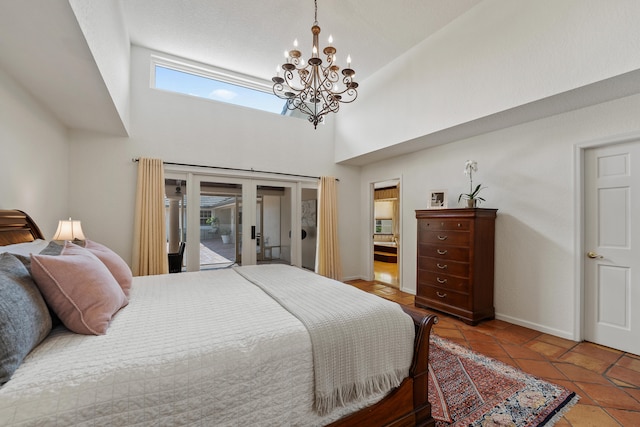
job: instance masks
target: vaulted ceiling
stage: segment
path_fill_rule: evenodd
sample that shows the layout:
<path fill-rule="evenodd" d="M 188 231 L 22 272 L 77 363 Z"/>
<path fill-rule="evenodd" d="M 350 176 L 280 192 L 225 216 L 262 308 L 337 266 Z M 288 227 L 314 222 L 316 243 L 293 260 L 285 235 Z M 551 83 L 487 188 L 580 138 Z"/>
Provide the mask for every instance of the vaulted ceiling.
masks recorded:
<path fill-rule="evenodd" d="M 187 1 L 167 0 L 126 0 L 121 3 L 125 21 L 132 43 L 186 58 L 268 80 L 275 74 L 275 67 L 284 60 L 283 50 L 291 49 L 294 39 L 298 38 L 300 51 L 309 55 L 312 42 L 311 27 L 314 22 L 314 0 L 272 0 L 266 1 L 244 0 L 191 0 Z M 453 1 L 431 0 L 318 0 L 318 23 L 321 28 L 320 45 L 325 47 L 330 34 L 338 51 L 338 62 L 344 64 L 349 53 L 352 57 L 358 78 L 363 80 L 476 5 L 482 0 L 457 0 Z"/>
<path fill-rule="evenodd" d="M 123 61 L 120 68 L 107 69 L 111 64 L 109 56 L 100 58 L 95 48 L 96 44 L 104 51 L 111 48 L 110 36 L 126 47 L 130 43 L 269 81 L 284 58 L 283 52 L 291 48 L 293 39 L 297 38 L 303 53 L 309 53 L 315 3 L 311 0 L 13 0 L 0 2 L 0 73 L 8 73 L 39 103 L 51 111 L 63 125 L 71 129 L 83 129 L 118 136 L 128 135 L 128 64 Z M 351 55 L 357 81 L 366 85 L 366 79 L 441 30 L 465 21 L 466 27 L 485 24 L 466 19 L 487 3 L 482 0 L 318 0 L 318 23 L 323 30 L 319 41 L 323 47 L 330 33 L 338 50 L 338 61 L 342 66 L 347 54 Z M 623 74 L 602 76 L 610 77 L 576 89 L 561 91 L 545 98 L 396 145 L 393 151 L 379 149 L 362 161 L 373 161 L 489 131 L 640 92 L 640 68 Z M 110 79 L 114 75 L 127 77 L 114 92 Z M 595 59 L 594 67 L 597 71 L 604 66 Z M 105 37 L 104 29 L 112 32 Z"/>
<path fill-rule="evenodd" d="M 124 30 L 132 43 L 170 54 L 267 80 L 273 76 L 277 65 L 284 60 L 283 52 L 291 47 L 296 37 L 304 54 L 310 51 L 315 2 L 311 0 L 100 0 L 113 2 L 113 7 L 120 13 Z M 7 72 L 53 113 L 67 127 L 120 135 L 127 133 L 87 41 L 70 3 L 77 5 L 94 0 L 22 0 L 3 2 L 0 6 L 0 68 Z M 439 0 L 318 0 L 318 22 L 322 30 L 320 45 L 324 46 L 330 33 L 338 52 L 338 61 L 343 67 L 348 53 L 352 56 L 352 65 L 360 82 L 476 5 L 482 0 L 443 1 Z"/>

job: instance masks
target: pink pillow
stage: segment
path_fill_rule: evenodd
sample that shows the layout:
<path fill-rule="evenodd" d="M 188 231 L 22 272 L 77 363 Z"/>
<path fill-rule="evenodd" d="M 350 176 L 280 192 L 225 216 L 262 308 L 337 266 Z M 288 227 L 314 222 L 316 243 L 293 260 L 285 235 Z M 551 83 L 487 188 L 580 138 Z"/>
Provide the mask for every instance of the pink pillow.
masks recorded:
<path fill-rule="evenodd" d="M 100 335 L 105 334 L 113 315 L 121 308 L 129 304 L 126 296 L 113 276 L 102 262 L 88 250 L 67 241 L 59 257 L 53 256 L 32 254 L 32 275 L 46 301 L 67 328 L 76 333 Z"/>
<path fill-rule="evenodd" d="M 117 254 L 106 246 L 86 239 L 84 248 L 90 251 L 102 261 L 109 270 L 119 284 L 126 296 L 129 296 L 131 286 L 133 277 L 131 270 L 124 260 Z"/>

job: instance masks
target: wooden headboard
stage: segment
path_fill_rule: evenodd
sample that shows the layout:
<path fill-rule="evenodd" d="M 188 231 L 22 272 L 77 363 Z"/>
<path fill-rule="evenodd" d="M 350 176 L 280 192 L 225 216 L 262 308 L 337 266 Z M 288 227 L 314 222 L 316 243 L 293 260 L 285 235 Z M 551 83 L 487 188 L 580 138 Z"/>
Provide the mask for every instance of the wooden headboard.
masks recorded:
<path fill-rule="evenodd" d="M 19 210 L 0 210 L 0 246 L 18 243 L 29 242 L 38 239 L 45 239 L 41 231 L 29 215 Z"/>

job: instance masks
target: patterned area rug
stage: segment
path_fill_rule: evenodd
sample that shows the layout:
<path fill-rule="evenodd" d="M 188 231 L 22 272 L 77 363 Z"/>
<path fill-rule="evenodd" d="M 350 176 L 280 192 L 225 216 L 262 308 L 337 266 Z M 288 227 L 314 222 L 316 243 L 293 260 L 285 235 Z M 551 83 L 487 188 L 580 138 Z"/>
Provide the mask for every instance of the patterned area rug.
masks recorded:
<path fill-rule="evenodd" d="M 516 426 L 520 427 L 551 426 L 580 398 L 576 394 L 564 388 L 536 378 L 501 362 L 476 353 L 442 338 L 431 335 L 429 373 L 429 400 L 432 404 L 432 414 L 438 427 L 461 426 L 495 427 Z"/>

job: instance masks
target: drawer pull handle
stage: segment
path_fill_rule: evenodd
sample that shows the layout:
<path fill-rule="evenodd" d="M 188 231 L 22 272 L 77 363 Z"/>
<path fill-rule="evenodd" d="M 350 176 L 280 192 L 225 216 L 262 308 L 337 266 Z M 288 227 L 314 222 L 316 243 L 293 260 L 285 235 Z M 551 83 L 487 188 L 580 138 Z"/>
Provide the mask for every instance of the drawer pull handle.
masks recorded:
<path fill-rule="evenodd" d="M 446 250 L 437 249 L 437 253 L 441 255 L 443 255 L 447 254 L 448 251 Z"/>
<path fill-rule="evenodd" d="M 446 240 L 447 238 L 446 234 L 445 236 L 442 236 L 438 235 L 437 238 L 442 241 Z"/>
<path fill-rule="evenodd" d="M 448 267 L 449 266 L 445 264 L 443 265 L 439 263 L 437 263 L 437 267 L 440 269 L 447 269 Z"/>
<path fill-rule="evenodd" d="M 439 298 L 444 298 L 448 295 L 445 293 L 441 293 L 437 291 L 436 294 Z"/>
<path fill-rule="evenodd" d="M 447 279 L 446 278 L 444 279 L 440 279 L 438 276 L 436 279 L 438 283 L 442 284 L 447 283 Z"/>

